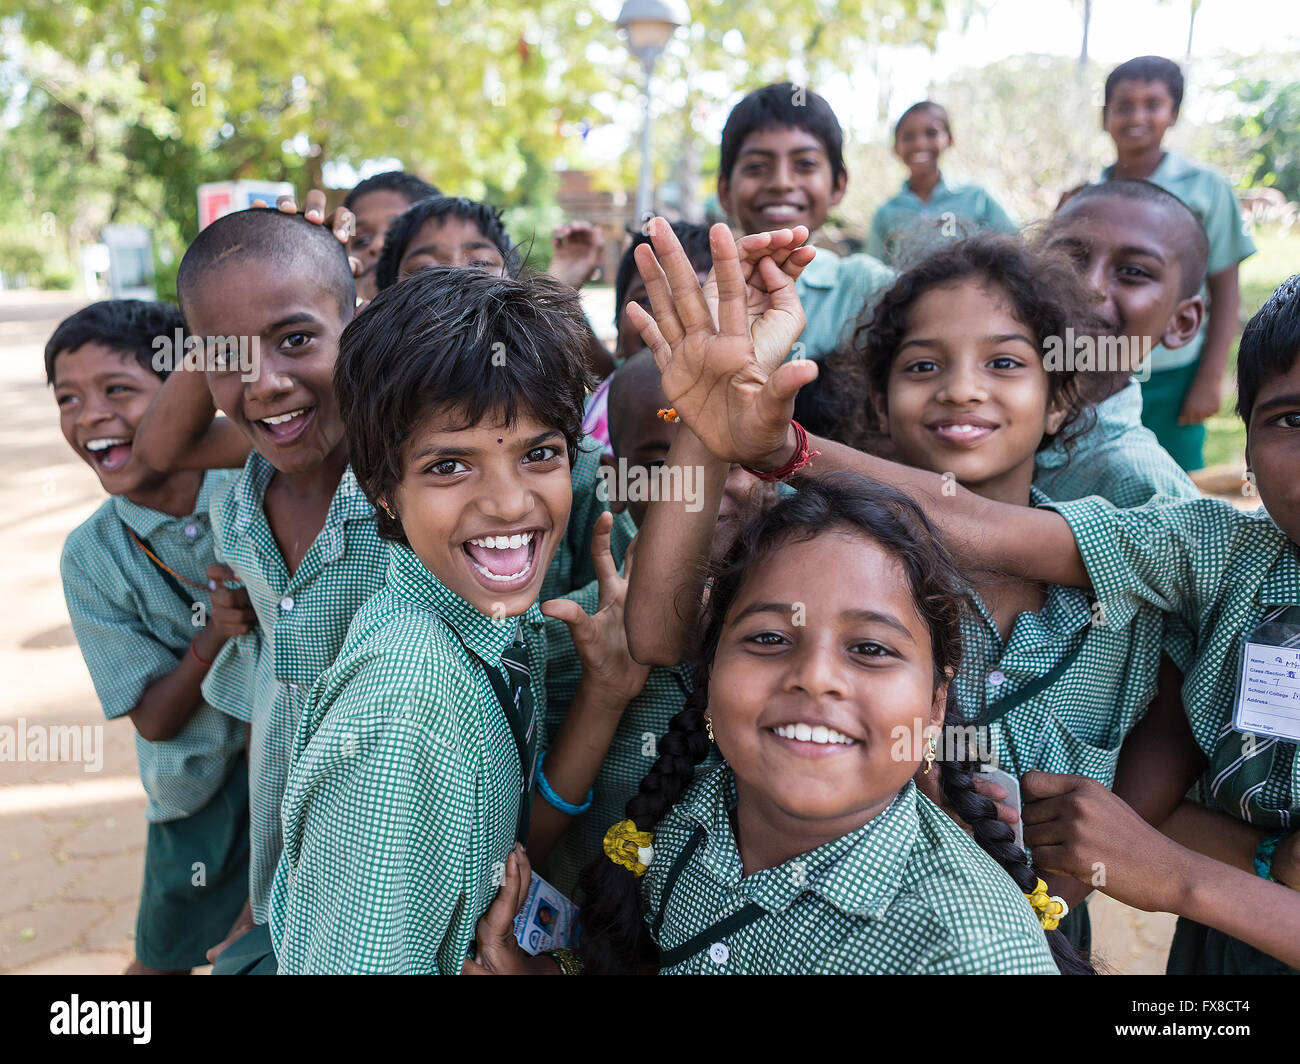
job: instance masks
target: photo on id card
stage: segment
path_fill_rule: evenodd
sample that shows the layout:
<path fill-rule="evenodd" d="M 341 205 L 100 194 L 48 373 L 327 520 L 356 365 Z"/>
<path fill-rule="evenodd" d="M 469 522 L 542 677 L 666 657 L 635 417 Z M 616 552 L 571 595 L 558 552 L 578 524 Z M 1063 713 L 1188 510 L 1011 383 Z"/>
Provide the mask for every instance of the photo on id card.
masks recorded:
<path fill-rule="evenodd" d="M 573 948 L 578 912 L 577 907 L 556 888 L 533 872 L 527 897 L 513 924 L 515 936 L 521 947 L 527 954 L 534 955 L 548 949 Z"/>

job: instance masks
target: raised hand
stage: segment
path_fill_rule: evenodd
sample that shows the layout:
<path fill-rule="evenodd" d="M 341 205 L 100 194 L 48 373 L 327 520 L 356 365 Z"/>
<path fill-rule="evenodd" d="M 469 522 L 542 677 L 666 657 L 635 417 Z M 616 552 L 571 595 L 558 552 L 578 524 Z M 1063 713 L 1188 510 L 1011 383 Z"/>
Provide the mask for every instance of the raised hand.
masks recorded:
<path fill-rule="evenodd" d="M 796 280 L 815 255 L 815 249 L 806 244 L 809 235 L 807 227 L 799 226 L 794 228 L 747 235 L 736 241 L 737 253 L 746 285 L 746 308 L 751 327 L 772 306 L 771 293 L 763 282 L 757 267 L 764 255 L 770 257 L 790 279 Z M 716 271 L 711 270 L 703 286 L 704 295 L 716 324 L 718 300 Z"/>
<path fill-rule="evenodd" d="M 593 224 L 583 221 L 573 221 L 559 226 L 552 235 L 553 254 L 548 272 L 562 282 L 576 289 L 589 282 L 602 262 L 603 242 L 599 229 Z"/>
<path fill-rule="evenodd" d="M 654 217 L 647 227 L 653 246 L 638 246 L 634 255 L 651 302 L 653 315 L 629 303 L 628 316 L 654 355 L 661 372 L 663 391 L 674 409 L 718 460 L 765 468 L 779 468 L 794 451 L 790 423 L 797 390 L 817 377 L 817 365 L 809 360 L 783 361 L 806 324 L 793 279 L 771 255 L 762 255 L 752 267 L 769 305 L 751 324 L 745 275 L 731 230 L 719 223 L 710 230 L 717 298 L 716 322 L 690 263 L 666 220 Z M 796 268 L 811 260 L 810 249 L 790 254 Z"/>
<path fill-rule="evenodd" d="M 501 884 L 495 899 L 476 924 L 476 957 L 464 960 L 461 975 L 494 975 L 529 974 L 539 969 L 538 962 L 523 951 L 514 936 L 513 922 L 526 900 L 531 878 L 531 867 L 524 849 L 517 844 L 507 858 Z M 541 957 L 541 967 L 554 969 L 554 963 Z"/>

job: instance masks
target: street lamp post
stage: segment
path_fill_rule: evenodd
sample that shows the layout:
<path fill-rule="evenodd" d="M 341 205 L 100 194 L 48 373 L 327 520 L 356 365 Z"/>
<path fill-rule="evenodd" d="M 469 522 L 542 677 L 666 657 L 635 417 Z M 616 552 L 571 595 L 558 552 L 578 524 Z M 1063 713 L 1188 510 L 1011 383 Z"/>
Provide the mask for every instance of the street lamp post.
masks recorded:
<path fill-rule="evenodd" d="M 640 62 L 644 72 L 644 113 L 641 137 L 641 153 L 636 205 L 636 216 L 638 225 L 653 213 L 653 184 L 651 152 L 651 115 L 652 73 L 658 58 L 675 30 L 687 22 L 689 15 L 681 0 L 625 0 L 617 21 L 618 28 L 626 33 L 629 49 Z"/>

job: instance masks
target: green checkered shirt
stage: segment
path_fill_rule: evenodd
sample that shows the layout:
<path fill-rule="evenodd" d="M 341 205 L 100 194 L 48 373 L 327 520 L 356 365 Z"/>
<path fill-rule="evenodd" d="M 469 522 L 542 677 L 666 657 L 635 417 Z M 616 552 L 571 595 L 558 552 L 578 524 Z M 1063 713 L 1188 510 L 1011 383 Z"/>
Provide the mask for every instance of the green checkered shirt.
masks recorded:
<path fill-rule="evenodd" d="M 1142 394 L 1139 383 L 1132 380 L 1123 389 L 1095 406 L 1096 422 L 1079 433 L 1073 426 L 1036 455 L 1034 485 L 1054 500 L 1065 501 L 1096 495 L 1123 509 L 1152 502 L 1167 502 L 1201 498 L 1200 492 L 1151 431 L 1141 424 Z"/>
<path fill-rule="evenodd" d="M 1099 600 L 1117 624 L 1123 625 L 1147 604 L 1169 612 L 1186 626 L 1194 639 L 1194 656 L 1185 669 L 1184 708 L 1196 741 L 1211 762 L 1204 781 L 1212 802 L 1228 813 L 1273 832 L 1296 827 L 1300 772 L 1295 743 L 1263 736 L 1249 738 L 1232 730 L 1231 722 L 1240 674 L 1240 655 L 1244 640 L 1276 608 L 1300 604 L 1300 550 L 1262 509 L 1246 513 L 1221 500 L 1204 499 L 1167 506 L 1117 510 L 1094 498 L 1054 506 L 1070 525 Z"/>
<path fill-rule="evenodd" d="M 314 687 L 302 719 L 283 806 L 284 851 L 272 890 L 269 922 L 281 973 L 459 973 L 474 941 L 475 923 L 495 897 L 504 863 L 514 843 L 519 802 L 520 766 L 512 731 L 479 658 L 495 664 L 520 629 L 535 663 L 545 659 L 545 635 L 536 603 L 521 620 L 504 623 L 482 614 L 439 582 L 407 547 L 392 544 L 385 586 L 356 615 L 339 656 Z M 530 685 L 538 707 L 546 704 L 542 669 L 532 668 Z"/>
<path fill-rule="evenodd" d="M 1167 626 L 1165 614 L 1150 604 L 1120 618 L 1092 604 L 1088 595 L 1079 589 L 1047 585 L 1042 609 L 1019 614 L 1005 643 L 990 612 L 977 593 L 970 592 L 962 623 L 963 662 L 955 682 L 959 710 L 977 730 L 948 731 L 943 738 L 958 748 L 939 752 L 952 757 L 971 747 L 1017 777 L 1030 770 L 1085 775 L 1111 787 L 1122 741 L 1141 718 L 1155 693 L 1161 649 L 1167 649 L 1180 666 L 1188 663 L 1189 647 Z M 1068 666 L 1045 688 L 1025 698 L 1026 691 L 1068 659 Z M 1005 703 L 1015 706 L 998 719 L 988 722 Z M 1031 492 L 1035 506 L 1049 501 L 1037 490 Z"/>
<path fill-rule="evenodd" d="M 289 575 L 262 508 L 266 489 L 276 470 L 259 454 L 252 452 L 242 474 L 212 509 L 220 556 L 248 590 L 260 623 L 259 640 L 241 639 L 217 660 L 204 686 L 205 694 L 217 706 L 252 723 L 250 751 L 250 893 L 255 917 L 260 924 L 267 920 L 267 897 L 282 847 L 280 812 L 295 734 L 309 688 L 336 657 L 356 610 L 382 585 L 388 562 L 387 550 L 375 532 L 374 513 L 349 466 L 341 479 L 322 529 L 293 575 Z M 609 506 L 597 498 L 599 455 L 592 440 L 584 439 L 572 472 L 574 502 L 569 524 L 543 582 L 542 599 L 559 596 L 596 577 L 590 558 L 591 529 L 599 513 Z M 251 693 L 245 677 L 251 670 Z"/>
<path fill-rule="evenodd" d="M 208 515 L 209 498 L 231 474 L 211 471 L 204 476 L 193 514 L 181 518 L 143 507 L 119 495 L 110 498 L 68 536 L 62 553 L 61 570 L 66 602 L 72 625 L 106 718 L 115 720 L 134 708 L 148 687 L 176 668 L 198 630 L 191 622 L 197 613 L 180 601 L 156 565 L 131 538 L 128 528 L 145 541 L 171 569 L 202 587 L 180 586 L 205 613 L 210 606 L 205 569 L 214 561 L 212 532 Z M 202 808 L 223 784 L 244 741 L 243 726 L 207 703 L 201 704 L 175 738 L 154 743 L 134 734 L 141 779 L 148 797 L 146 818 L 158 823 L 187 817 Z"/>
<path fill-rule="evenodd" d="M 696 781 L 655 830 L 653 863 L 644 878 L 642 895 L 648 923 L 653 928 L 669 871 L 699 825 L 707 832 L 675 883 L 658 938 L 662 949 L 671 950 L 753 901 L 767 911 L 762 918 L 717 940 L 661 974 L 1057 974 L 1044 934 L 1027 900 L 1004 870 L 909 781 L 886 811 L 856 831 L 775 867 L 745 877 L 729 815 L 737 800 L 731 767 L 723 765 Z"/>
<path fill-rule="evenodd" d="M 924 201 L 911 189 L 909 178 L 903 181 L 900 191 L 879 207 L 873 216 L 866 250 L 871 255 L 892 265 L 908 260 L 933 242 L 964 237 L 974 228 L 1015 234 L 1019 228 L 1001 206 L 987 191 L 977 184 L 949 185 L 941 178 L 928 199 Z M 943 228 L 950 215 L 954 224 L 949 232 Z"/>

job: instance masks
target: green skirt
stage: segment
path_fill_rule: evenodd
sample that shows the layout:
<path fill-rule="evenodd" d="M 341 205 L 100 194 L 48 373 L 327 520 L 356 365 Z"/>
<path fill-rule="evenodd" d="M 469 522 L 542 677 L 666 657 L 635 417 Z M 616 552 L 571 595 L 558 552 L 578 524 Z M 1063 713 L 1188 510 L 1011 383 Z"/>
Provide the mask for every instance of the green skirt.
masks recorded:
<path fill-rule="evenodd" d="M 1178 420 L 1182 406 L 1195 378 L 1199 363 L 1193 363 L 1188 366 L 1152 373 L 1149 378 L 1141 383 L 1142 401 L 1141 423 L 1155 434 L 1159 442 L 1186 472 L 1204 468 L 1203 450 L 1206 437 L 1205 423 L 1194 425 L 1179 425 Z"/>
<path fill-rule="evenodd" d="M 186 970 L 207 964 L 206 951 L 224 939 L 248 897 L 249 853 L 248 773 L 245 755 L 241 753 L 232 765 L 225 783 L 203 808 L 189 817 L 148 825 L 144 877 L 136 928 L 135 953 L 142 964 L 163 971 Z"/>
<path fill-rule="evenodd" d="M 1221 932 L 1185 918 L 1179 917 L 1166 966 L 1166 975 L 1271 975 L 1300 974 L 1278 959 Z"/>

